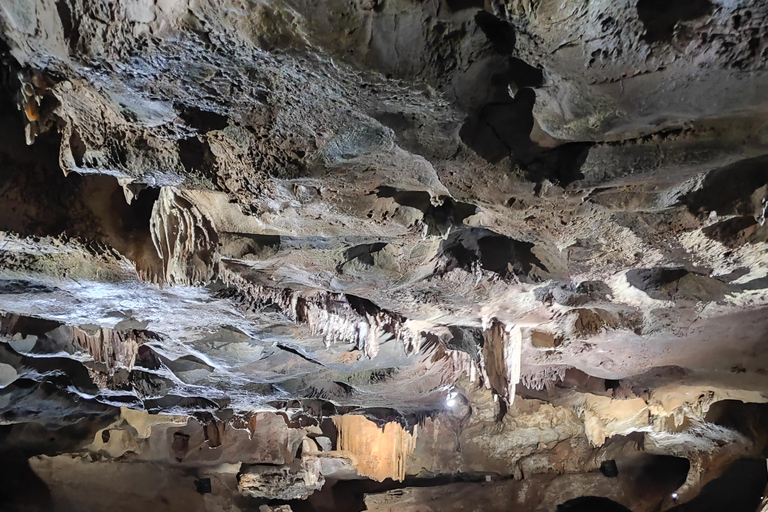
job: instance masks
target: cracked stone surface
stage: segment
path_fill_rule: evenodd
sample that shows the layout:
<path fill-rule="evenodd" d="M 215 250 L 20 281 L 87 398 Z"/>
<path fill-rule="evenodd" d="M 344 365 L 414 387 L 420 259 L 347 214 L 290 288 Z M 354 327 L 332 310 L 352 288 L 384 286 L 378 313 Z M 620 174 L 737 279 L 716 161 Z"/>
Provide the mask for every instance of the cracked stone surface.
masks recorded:
<path fill-rule="evenodd" d="M 7 462 L 0 470 L 0 508 L 6 510 L 268 511 L 648 511 L 766 510 L 768 394 L 768 4 L 759 0 L 623 0 L 3 0 L 0 4 L 0 451 Z"/>

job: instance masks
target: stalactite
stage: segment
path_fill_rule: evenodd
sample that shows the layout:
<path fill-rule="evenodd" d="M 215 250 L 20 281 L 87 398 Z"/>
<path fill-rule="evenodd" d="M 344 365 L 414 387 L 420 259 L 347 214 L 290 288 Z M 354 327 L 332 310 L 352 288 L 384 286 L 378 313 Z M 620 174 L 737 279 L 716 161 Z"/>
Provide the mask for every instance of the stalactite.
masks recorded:
<path fill-rule="evenodd" d="M 489 322 L 483 333 L 483 344 L 481 368 L 487 377 L 493 391 L 509 404 L 513 403 L 516 385 L 520 382 L 521 366 L 522 334 L 518 326 L 508 326 L 495 319 Z"/>
<path fill-rule="evenodd" d="M 123 332 L 105 328 L 100 328 L 91 333 L 77 327 L 73 327 L 74 342 L 82 351 L 91 355 L 95 361 L 105 364 L 111 373 L 118 368 L 132 369 L 140 346 L 145 340 L 132 332 Z"/>

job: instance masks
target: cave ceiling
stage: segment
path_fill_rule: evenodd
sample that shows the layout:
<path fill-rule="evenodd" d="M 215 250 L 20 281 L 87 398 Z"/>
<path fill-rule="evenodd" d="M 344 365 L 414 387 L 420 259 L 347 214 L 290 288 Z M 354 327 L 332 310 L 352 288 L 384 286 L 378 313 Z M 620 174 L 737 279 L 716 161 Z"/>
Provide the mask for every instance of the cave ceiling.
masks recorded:
<path fill-rule="evenodd" d="M 0 474 L 0 509 L 14 510 L 125 510 L 262 511 L 654 511 L 761 510 L 768 473 L 768 95 L 768 3 L 754 0 L 0 0 L 0 450 L 8 462 Z"/>

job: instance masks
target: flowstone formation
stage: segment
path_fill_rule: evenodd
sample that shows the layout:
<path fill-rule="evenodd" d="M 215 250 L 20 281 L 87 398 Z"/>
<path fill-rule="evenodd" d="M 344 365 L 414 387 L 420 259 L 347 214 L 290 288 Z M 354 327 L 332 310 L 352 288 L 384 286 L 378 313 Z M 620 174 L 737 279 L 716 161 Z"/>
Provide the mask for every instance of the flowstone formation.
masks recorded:
<path fill-rule="evenodd" d="M 768 3 L 758 0 L 157 0 L 0 0 L 0 453 L 0 509 L 11 511 L 511 511 L 768 511 L 768 224 Z"/>

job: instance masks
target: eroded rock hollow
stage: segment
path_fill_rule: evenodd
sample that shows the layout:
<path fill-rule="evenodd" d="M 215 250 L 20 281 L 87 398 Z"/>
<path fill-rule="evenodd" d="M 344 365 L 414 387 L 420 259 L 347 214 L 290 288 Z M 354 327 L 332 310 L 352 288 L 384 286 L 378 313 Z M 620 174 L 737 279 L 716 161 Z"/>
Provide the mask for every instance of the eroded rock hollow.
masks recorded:
<path fill-rule="evenodd" d="M 768 380 L 768 2 L 748 0 L 0 0 L 0 509 L 4 511 L 555 512 L 767 511 Z"/>

